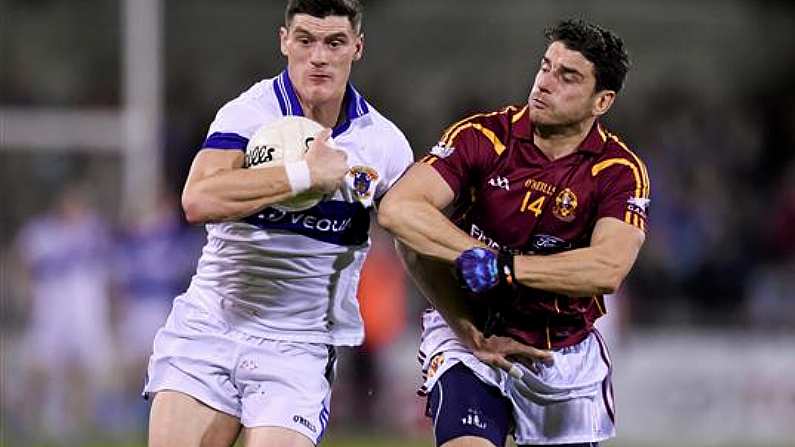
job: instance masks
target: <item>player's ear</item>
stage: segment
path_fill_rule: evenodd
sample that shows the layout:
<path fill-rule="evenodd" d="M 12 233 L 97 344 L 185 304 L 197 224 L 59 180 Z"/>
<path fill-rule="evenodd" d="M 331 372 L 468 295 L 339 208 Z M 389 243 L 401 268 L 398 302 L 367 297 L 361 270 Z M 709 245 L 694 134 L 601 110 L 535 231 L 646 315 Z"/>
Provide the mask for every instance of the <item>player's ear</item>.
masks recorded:
<path fill-rule="evenodd" d="M 364 33 L 360 33 L 356 39 L 355 44 L 355 52 L 353 58 L 354 61 L 357 61 L 361 59 L 363 55 L 364 47 Z"/>
<path fill-rule="evenodd" d="M 283 26 L 281 26 L 279 30 L 280 47 L 281 53 L 285 56 L 287 56 L 287 40 L 289 32 L 287 28 Z"/>
<path fill-rule="evenodd" d="M 616 92 L 611 90 L 602 90 L 595 95 L 593 105 L 593 109 L 592 111 L 594 116 L 600 116 L 606 113 L 612 105 L 614 101 L 616 96 Z"/>

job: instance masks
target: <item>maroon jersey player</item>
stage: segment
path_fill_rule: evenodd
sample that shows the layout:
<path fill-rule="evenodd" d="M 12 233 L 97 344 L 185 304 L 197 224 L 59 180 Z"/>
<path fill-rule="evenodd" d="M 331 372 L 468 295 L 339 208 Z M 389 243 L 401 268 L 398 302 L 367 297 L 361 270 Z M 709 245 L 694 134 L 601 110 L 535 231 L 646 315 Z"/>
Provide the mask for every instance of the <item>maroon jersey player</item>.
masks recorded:
<path fill-rule="evenodd" d="M 644 231 L 646 226 L 645 204 L 648 200 L 648 180 L 644 165 L 632 151 L 598 122 L 594 123 L 576 151 L 557 159 L 551 160 L 533 142 L 533 125 L 528 118 L 528 106 L 507 108 L 499 112 L 473 116 L 453 126 L 442 141 L 422 162 L 431 165 L 457 195 L 451 221 L 470 236 L 490 248 L 517 254 L 544 255 L 590 246 L 594 225 L 599 219 L 610 217 Z M 555 290 L 520 286 L 511 295 L 510 312 L 503 312 L 503 330 L 531 345 L 548 349 L 570 346 L 585 338 L 596 319 L 606 312 L 601 289 L 583 296 L 568 296 Z"/>
<path fill-rule="evenodd" d="M 409 264 L 419 283 L 437 309 L 426 314 L 420 356 L 424 364 L 430 412 L 434 418 L 438 445 L 502 445 L 511 429 L 518 445 L 590 445 L 615 435 L 608 351 L 592 323 L 607 311 L 603 295 L 615 291 L 631 268 L 645 239 L 649 186 L 648 172 L 639 157 L 599 121 L 612 105 L 628 70 L 628 59 L 620 38 L 606 29 L 581 21 L 565 21 L 547 31 L 548 43 L 526 105 L 475 115 L 451 125 L 428 155 L 415 165 L 383 200 L 379 219 L 419 261 Z M 441 276 L 422 271 L 437 268 L 427 260 L 456 265 L 467 290 L 439 287 Z M 551 350 L 554 362 L 513 364 L 517 354 L 531 360 L 549 360 L 541 350 Z M 452 207 L 449 219 L 439 210 Z M 445 388 L 456 388 L 455 392 L 442 395 Z M 518 349 L 515 339 L 529 346 Z"/>

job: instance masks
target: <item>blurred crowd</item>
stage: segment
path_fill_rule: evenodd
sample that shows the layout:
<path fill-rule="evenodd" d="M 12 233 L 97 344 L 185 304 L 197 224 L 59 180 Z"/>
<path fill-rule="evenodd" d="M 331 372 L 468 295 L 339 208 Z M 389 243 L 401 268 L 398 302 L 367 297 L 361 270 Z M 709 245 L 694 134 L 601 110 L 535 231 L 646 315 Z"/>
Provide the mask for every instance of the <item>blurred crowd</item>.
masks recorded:
<path fill-rule="evenodd" d="M 652 180 L 652 227 L 642 258 L 629 282 L 632 289 L 632 321 L 638 325 L 673 325 L 739 327 L 761 330 L 795 329 L 795 303 L 790 299 L 795 281 L 795 90 L 772 82 L 768 88 L 725 103 L 709 103 L 700 98 L 697 91 L 662 89 L 649 99 L 638 119 L 644 129 L 638 132 L 638 148 L 654 148 L 643 152 Z"/>
<path fill-rule="evenodd" d="M 75 437 L 93 437 L 100 430 L 127 434 L 144 426 L 147 409 L 139 395 L 154 334 L 167 316 L 173 297 L 182 292 L 194 269 L 203 241 L 202 233 L 185 225 L 173 196 L 164 194 L 157 208 L 123 225 L 116 225 L 93 206 L 89 185 L 77 182 L 63 185 L 47 208 L 23 222 L 11 244 L 11 260 L 8 264 L 11 293 L 5 296 L 3 322 L 4 358 L 13 360 L 4 365 L 3 413 L 7 423 L 5 436 L 17 439 L 19 429 L 35 427 L 40 439 L 71 440 Z"/>
<path fill-rule="evenodd" d="M 227 10 L 212 2 L 170 3 L 167 12 L 164 160 L 165 188 L 158 206 L 143 215 L 122 219 L 118 179 L 120 157 L 81 153 L 75 155 L 30 153 L 19 147 L 0 152 L 0 179 L 5 195 L 0 244 L 3 272 L 1 325 L 3 358 L 2 431 L 30 430 L 42 437 L 92 436 L 91 427 L 124 434 L 144 428 L 148 406 L 138 396 L 153 335 L 167 314 L 171 301 L 187 285 L 204 241 L 203 229 L 186 226 L 177 197 L 190 163 L 217 106 L 261 77 L 275 74 L 282 62 L 274 53 L 281 2 L 244 1 L 238 7 L 252 11 L 264 8 L 273 13 L 255 21 L 256 14 L 236 14 L 236 30 L 196 45 L 202 20 L 190 14 L 201 9 L 224 23 Z M 630 10 L 616 28 L 624 26 L 640 72 L 630 74 L 628 90 L 608 117 L 606 126 L 623 138 L 646 161 L 652 182 L 651 227 L 639 262 L 609 309 L 621 310 L 621 322 L 628 330 L 655 327 L 709 327 L 795 332 L 795 182 L 795 70 L 791 63 L 757 67 L 746 80 L 727 67 L 706 76 L 707 85 L 660 73 L 661 82 L 644 81 L 643 66 L 661 67 L 649 53 L 667 43 L 641 39 L 643 24 L 633 26 Z M 448 10 L 427 6 L 428 14 L 390 2 L 374 1 L 365 20 L 369 46 L 391 49 L 387 56 L 368 55 L 352 76 L 359 88 L 404 129 L 419 157 L 446 125 L 466 115 L 524 100 L 535 61 L 525 53 L 507 58 L 511 73 L 483 66 L 471 73 L 472 59 L 489 57 L 490 47 L 476 25 L 495 27 L 508 16 L 490 19 L 460 11 L 447 19 L 475 31 L 457 34 L 436 23 Z M 335 396 L 337 417 L 366 422 L 387 411 L 396 427 L 422 423 L 412 390 L 418 367 L 414 362 L 419 313 L 426 303 L 405 279 L 387 236 L 377 231 L 360 296 L 367 326 L 367 345 L 348 353 Z M 34 61 L 51 61 L 43 43 L 23 39 L 42 31 L 35 20 L 6 21 L 5 35 L 21 36 L 26 53 L 0 41 L 0 51 L 11 64 L 0 65 L 0 106 L 117 105 L 121 89 L 106 73 L 121 66 L 110 33 L 91 56 L 73 44 L 77 70 L 53 63 L 53 80 Z M 117 29 L 118 11 L 114 2 L 25 2 L 8 0 L 0 5 L 16 11 L 18 17 L 69 17 L 75 22 L 106 17 L 98 29 Z M 697 49 L 725 53 L 765 47 L 763 25 L 751 23 L 745 48 L 683 37 Z M 500 41 L 509 50 L 541 44 L 539 23 L 556 15 L 539 17 L 526 41 L 521 27 Z M 388 42 L 386 34 L 398 34 L 391 22 L 427 30 L 419 43 L 417 32 Z M 254 38 L 231 32 L 252 29 L 258 22 L 267 31 Z M 693 18 L 692 29 L 709 33 L 710 20 Z M 795 37 L 776 41 L 776 48 L 795 49 Z M 196 61 L 211 61 L 206 71 L 189 72 Z M 792 22 L 793 10 L 782 3 L 779 15 Z M 483 39 L 485 44 L 464 43 L 459 51 L 457 39 Z M 51 23 L 54 35 L 71 24 Z M 762 53 L 752 60 L 773 64 Z M 731 5 L 755 5 L 763 2 L 747 1 Z M 419 54 L 434 51 L 418 64 Z M 396 75 L 395 59 L 404 61 Z M 758 12 L 743 19 L 753 23 Z M 451 62 L 437 62 L 439 53 Z M 513 2 L 519 8 L 532 2 Z"/>
<path fill-rule="evenodd" d="M 2 410 L 4 421 L 2 439 L 76 446 L 89 441 L 142 439 L 149 407 L 140 394 L 155 333 L 168 315 L 173 298 L 184 291 L 195 269 L 205 238 L 202 228 L 186 226 L 174 194 L 163 194 L 156 208 L 124 224 L 114 223 L 93 204 L 90 184 L 67 183 L 44 210 L 22 223 L 9 247 L 9 293 L 3 301 L 3 357 L 10 360 L 3 368 Z M 374 229 L 372 250 L 363 272 L 359 294 L 368 337 L 363 347 L 343 351 L 336 396 L 345 404 L 338 405 L 334 418 L 356 425 L 363 431 L 385 429 L 421 429 L 421 411 L 410 379 L 413 367 L 390 368 L 388 357 L 413 359 L 416 342 L 407 328 L 409 319 L 418 320 L 420 300 L 412 296 L 388 238 L 382 230 Z M 394 411 L 391 421 L 375 421 L 376 408 L 402 401 L 402 411 Z M 384 386 L 391 379 L 403 386 Z M 404 350 L 398 357 L 389 353 L 395 350 Z"/>

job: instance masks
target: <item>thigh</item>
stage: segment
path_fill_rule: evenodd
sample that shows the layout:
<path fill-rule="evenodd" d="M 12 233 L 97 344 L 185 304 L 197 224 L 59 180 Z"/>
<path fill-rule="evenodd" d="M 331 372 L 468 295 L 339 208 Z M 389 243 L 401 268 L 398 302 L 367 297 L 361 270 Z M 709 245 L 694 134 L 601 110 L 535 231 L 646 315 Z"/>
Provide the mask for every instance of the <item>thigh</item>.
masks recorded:
<path fill-rule="evenodd" d="M 240 395 L 232 376 L 236 366 L 235 355 L 239 345 L 238 341 L 227 336 L 227 328 L 221 319 L 211 314 L 197 303 L 188 301 L 178 297 L 165 325 L 158 331 L 153 344 L 153 352 L 150 356 L 144 388 L 144 396 L 152 395 L 161 391 L 178 391 L 189 395 L 214 409 L 235 417 L 240 418 Z"/>
<path fill-rule="evenodd" d="M 193 447 L 229 447 L 234 443 L 240 430 L 240 424 L 237 419 L 229 415 L 213 409 L 186 394 L 174 391 L 162 391 L 155 394 L 150 413 L 148 447 L 165 447 L 170 446 Z"/>
<path fill-rule="evenodd" d="M 259 438 L 259 428 L 274 427 L 286 429 L 311 440 L 311 444 L 319 443 L 325 431 L 330 415 L 331 388 L 336 361 L 335 350 L 327 345 L 270 340 L 249 341 L 241 351 L 240 362 L 235 375 L 235 381 L 241 392 L 242 409 L 241 421 L 248 432 L 250 428 Z"/>
<path fill-rule="evenodd" d="M 244 447 L 267 447 L 271 446 L 288 447 L 314 447 L 314 442 L 305 435 L 297 432 L 293 430 L 281 427 L 254 427 L 254 428 L 244 428 Z"/>
<path fill-rule="evenodd" d="M 578 344 L 555 352 L 555 364 L 550 366 L 540 366 L 537 371 L 525 370 L 521 380 L 512 380 L 504 387 L 514 403 L 516 424 L 514 434 L 517 445 L 562 445 L 603 441 L 615 436 L 614 413 L 612 409 L 612 395 L 609 358 L 600 338 L 595 333 Z"/>
<path fill-rule="evenodd" d="M 508 434 L 513 424 L 512 407 L 511 402 L 497 388 L 483 382 L 465 365 L 458 363 L 443 373 L 434 386 L 428 398 L 427 415 L 433 419 L 434 434 L 437 445 L 448 447 L 481 446 L 504 446 Z"/>

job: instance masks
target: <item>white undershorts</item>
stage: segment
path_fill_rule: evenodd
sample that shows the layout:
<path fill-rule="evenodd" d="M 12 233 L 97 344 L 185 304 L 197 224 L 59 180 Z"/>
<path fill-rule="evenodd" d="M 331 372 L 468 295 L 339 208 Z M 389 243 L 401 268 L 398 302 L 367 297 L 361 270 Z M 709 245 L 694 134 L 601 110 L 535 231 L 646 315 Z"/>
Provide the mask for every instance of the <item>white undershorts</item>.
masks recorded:
<path fill-rule="evenodd" d="M 536 365 L 535 371 L 517 363 L 522 375 L 522 379 L 514 379 L 504 371 L 481 362 L 460 342 L 437 311 L 425 313 L 423 320 L 423 333 L 419 356 L 425 378 L 420 393 L 429 392 L 443 373 L 458 363 L 462 363 L 475 373 L 481 381 L 497 388 L 512 403 L 514 423 L 513 434 L 516 444 L 565 444 L 598 442 L 615 436 L 614 416 L 610 361 L 606 346 L 596 330 L 581 342 L 570 347 L 553 351 L 554 366 Z"/>
<path fill-rule="evenodd" d="M 172 310 L 165 324 L 157 333 L 144 387 L 144 396 L 165 390 L 179 391 L 192 396 L 210 407 L 238 418 L 244 427 L 277 426 L 301 433 L 317 444 L 321 438 L 329 420 L 331 389 L 336 361 L 333 347 L 323 344 L 280 341 L 251 336 L 230 328 L 226 322 L 212 315 L 200 302 L 185 294 L 175 298 Z"/>

